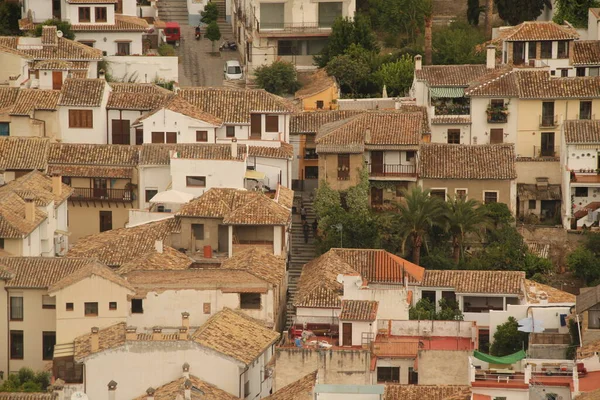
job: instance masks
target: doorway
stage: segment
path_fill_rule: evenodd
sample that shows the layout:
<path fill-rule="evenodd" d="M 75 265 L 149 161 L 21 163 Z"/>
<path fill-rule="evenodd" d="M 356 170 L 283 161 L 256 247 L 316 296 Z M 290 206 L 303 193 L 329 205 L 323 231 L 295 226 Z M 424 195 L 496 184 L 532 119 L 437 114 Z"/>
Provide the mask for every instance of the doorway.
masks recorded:
<path fill-rule="evenodd" d="M 63 75 L 62 71 L 52 71 L 52 89 L 55 90 L 61 90 L 63 81 L 62 80 Z"/>
<path fill-rule="evenodd" d="M 524 63 L 525 59 L 525 42 L 520 42 L 516 41 L 514 42 L 513 43 L 513 62 L 515 65 L 519 65 Z"/>
<path fill-rule="evenodd" d="M 373 174 L 382 175 L 384 171 L 384 156 L 383 151 L 372 151 L 371 154 L 371 173 Z"/>
<path fill-rule="evenodd" d="M 99 214 L 100 232 L 104 232 L 107 231 L 112 230 L 112 211 L 100 211 Z"/>
<path fill-rule="evenodd" d="M 352 324 L 350 323 L 343 323 L 342 342 L 342 346 L 351 346 L 352 344 Z"/>
<path fill-rule="evenodd" d="M 555 132 L 541 132 L 541 148 L 540 155 L 543 157 L 554 157 L 555 149 Z"/>

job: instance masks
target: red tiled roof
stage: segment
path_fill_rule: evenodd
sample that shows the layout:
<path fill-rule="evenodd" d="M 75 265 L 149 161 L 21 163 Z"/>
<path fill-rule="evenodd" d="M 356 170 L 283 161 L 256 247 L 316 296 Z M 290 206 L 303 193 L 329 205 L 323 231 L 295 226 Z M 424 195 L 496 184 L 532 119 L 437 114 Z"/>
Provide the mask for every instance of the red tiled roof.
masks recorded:
<path fill-rule="evenodd" d="M 339 318 L 340 320 L 351 321 L 358 321 L 373 322 L 377 317 L 378 301 L 359 300 L 343 300 L 341 304 L 341 310 Z"/>

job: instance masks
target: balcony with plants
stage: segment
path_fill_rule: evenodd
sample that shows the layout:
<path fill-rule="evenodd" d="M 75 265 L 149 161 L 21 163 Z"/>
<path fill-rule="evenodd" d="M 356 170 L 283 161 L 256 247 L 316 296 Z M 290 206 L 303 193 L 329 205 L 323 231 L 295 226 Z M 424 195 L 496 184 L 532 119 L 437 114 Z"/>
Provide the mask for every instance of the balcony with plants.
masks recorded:
<path fill-rule="evenodd" d="M 432 100 L 432 105 L 434 108 L 434 113 L 436 116 L 445 115 L 470 115 L 470 103 L 469 99 L 462 97 L 464 98 L 437 98 Z"/>
<path fill-rule="evenodd" d="M 509 114 L 507 106 L 495 106 L 489 105 L 486 111 L 487 115 L 487 123 L 506 123 Z"/>

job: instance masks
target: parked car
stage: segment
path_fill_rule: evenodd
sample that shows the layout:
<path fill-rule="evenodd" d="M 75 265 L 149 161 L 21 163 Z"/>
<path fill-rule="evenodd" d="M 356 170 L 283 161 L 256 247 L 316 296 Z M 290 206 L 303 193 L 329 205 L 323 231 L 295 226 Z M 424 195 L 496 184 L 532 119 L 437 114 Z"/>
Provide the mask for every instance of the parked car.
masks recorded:
<path fill-rule="evenodd" d="M 224 78 L 227 80 L 235 80 L 242 79 L 242 70 L 241 66 L 239 62 L 234 60 L 230 60 L 225 62 L 224 69 Z"/>
<path fill-rule="evenodd" d="M 181 35 L 181 31 L 180 26 L 178 22 L 166 22 L 166 26 L 164 30 L 164 31 L 166 38 L 166 42 L 169 43 L 177 43 L 180 41 Z"/>

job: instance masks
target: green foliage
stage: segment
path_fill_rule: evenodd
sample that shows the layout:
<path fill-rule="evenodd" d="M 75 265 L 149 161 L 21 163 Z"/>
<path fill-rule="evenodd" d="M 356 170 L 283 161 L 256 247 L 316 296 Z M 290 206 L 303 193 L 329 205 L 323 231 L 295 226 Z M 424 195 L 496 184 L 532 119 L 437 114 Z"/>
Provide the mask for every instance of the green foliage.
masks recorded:
<path fill-rule="evenodd" d="M 448 25 L 435 30 L 433 36 L 433 63 L 442 65 L 451 64 L 478 64 L 485 63 L 485 52 L 476 52 L 475 47 L 480 44 L 484 43 L 486 39 L 484 35 L 478 28 L 474 27 L 463 21 L 456 21 Z"/>
<path fill-rule="evenodd" d="M 494 341 L 490 348 L 490 354 L 496 356 L 504 356 L 512 354 L 528 347 L 528 333 L 518 331 L 518 323 L 516 319 L 511 316 L 508 321 L 501 325 L 498 325 L 493 337 Z"/>
<path fill-rule="evenodd" d="M 600 261 L 593 251 L 583 246 L 580 246 L 567 256 L 567 264 L 570 270 L 579 278 L 585 281 L 587 285 L 596 285 L 598 280 L 600 279 Z"/>
<path fill-rule="evenodd" d="M 365 58 L 346 54 L 336 56 L 327 64 L 326 69 L 328 74 L 334 76 L 342 88 L 342 91 L 346 93 L 351 93 L 354 97 L 359 92 L 362 85 L 367 81 L 371 71 L 368 63 Z"/>
<path fill-rule="evenodd" d="M 368 20 L 358 13 L 353 20 L 347 18 L 339 18 L 333 23 L 331 32 L 327 44 L 319 55 L 314 57 L 315 63 L 320 67 L 324 67 L 335 57 L 339 55 L 343 55 L 353 44 L 357 45 L 368 51 L 372 51 L 377 52 L 379 49 L 376 38 L 371 28 Z"/>
<path fill-rule="evenodd" d="M 174 87 L 175 81 L 168 81 L 164 79 L 160 78 L 156 78 L 153 83 L 158 86 L 160 86 L 168 90 L 169 90 L 173 91 Z"/>
<path fill-rule="evenodd" d="M 484 206 L 486 210 L 488 216 L 491 220 L 494 226 L 497 228 L 502 225 L 510 224 L 515 221 L 507 205 L 503 203 L 489 203 Z"/>
<path fill-rule="evenodd" d="M 577 351 L 577 349 L 580 345 L 579 328 L 579 324 L 572 319 L 568 319 L 568 326 L 570 337 L 570 345 L 566 352 L 566 359 L 575 360 Z"/>
<path fill-rule="evenodd" d="M 161 56 L 175 56 L 176 54 L 174 49 L 171 45 L 164 43 L 158 47 L 158 54 Z"/>
<path fill-rule="evenodd" d="M 438 303 L 440 310 L 436 311 L 435 305 L 428 298 L 421 298 L 415 305 L 410 307 L 409 312 L 409 320 L 463 320 L 463 315 L 456 302 L 442 298 Z"/>
<path fill-rule="evenodd" d="M 424 29 L 424 22 L 427 10 L 424 6 L 426 2 L 422 0 L 370 0 L 368 13 L 372 26 L 377 29 L 383 31 L 388 32 L 393 35 L 406 37 L 407 43 L 413 44 Z"/>
<path fill-rule="evenodd" d="M 413 57 L 404 53 L 398 61 L 386 63 L 381 65 L 379 69 L 375 74 L 375 78 L 381 86 L 385 85 L 389 96 L 405 96 L 412 85 L 414 74 L 414 64 Z"/>
<path fill-rule="evenodd" d="M 470 25 L 474 26 L 478 26 L 479 24 L 479 18 L 480 14 L 484 11 L 484 7 L 479 6 L 479 0 L 468 0 L 467 11 L 467 20 Z"/>
<path fill-rule="evenodd" d="M 451 236 L 452 240 L 453 254 L 453 259 L 457 265 L 464 252 L 464 245 L 467 235 L 472 234 L 479 234 L 484 227 L 489 226 L 489 218 L 487 215 L 487 210 L 477 201 L 473 199 L 466 200 L 464 197 L 458 197 L 449 200 L 445 203 L 446 209 L 445 217 L 447 221 L 447 229 Z"/>
<path fill-rule="evenodd" d="M 56 26 L 58 30 L 63 33 L 63 37 L 68 39 L 75 40 L 75 35 L 69 22 L 57 19 L 49 19 L 36 26 L 34 31 L 34 35 L 38 37 L 42 35 L 42 26 Z"/>
<path fill-rule="evenodd" d="M 517 25 L 525 21 L 529 21 L 534 20 L 541 15 L 545 5 L 551 7 L 550 0 L 494 0 L 500 17 L 510 25 Z"/>
<path fill-rule="evenodd" d="M 370 204 L 369 197 L 370 189 L 368 169 L 366 168 L 362 168 L 359 173 L 359 183 L 356 185 L 348 189 L 346 197 L 346 202 L 349 212 L 359 214 L 368 214 L 370 211 Z"/>
<path fill-rule="evenodd" d="M 284 94 L 292 94 L 299 89 L 300 85 L 297 80 L 296 71 L 294 65 L 288 62 L 278 60 L 273 62 L 272 64 L 258 67 L 255 71 L 256 83 L 260 87 L 271 93 L 279 95 Z"/>
<path fill-rule="evenodd" d="M 553 18 L 554 22 L 561 24 L 567 21 L 577 28 L 587 28 L 588 24 L 588 9 L 593 8 L 600 7 L 600 2 L 597 0 L 556 0 L 554 4 L 556 11 Z"/>
<path fill-rule="evenodd" d="M 216 22 L 217 21 L 213 21 L 208 24 L 208 25 L 206 29 L 205 37 L 211 41 L 212 43 L 212 50 L 214 53 L 215 49 L 215 41 L 217 41 L 221 39 L 221 35 L 219 27 Z"/>
<path fill-rule="evenodd" d="M 44 392 L 50 383 L 50 373 L 41 371 L 36 373 L 32 370 L 24 367 L 20 369 L 17 373 L 10 374 L 0 387 L 0 392 Z"/>
<path fill-rule="evenodd" d="M 201 13 L 201 22 L 208 25 L 212 23 L 217 21 L 219 12 L 218 11 L 217 4 L 214 2 L 208 2 Z"/>
<path fill-rule="evenodd" d="M 20 35 L 20 31 L 18 21 L 21 17 L 21 11 L 18 2 L 9 2 L 5 0 L 0 2 L 0 35 L 5 36 L 11 36 Z"/>

